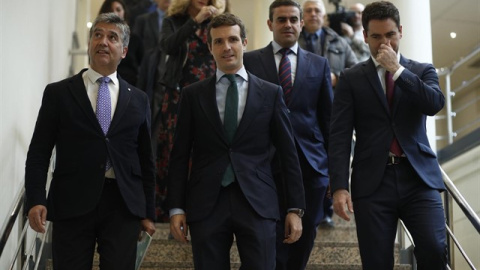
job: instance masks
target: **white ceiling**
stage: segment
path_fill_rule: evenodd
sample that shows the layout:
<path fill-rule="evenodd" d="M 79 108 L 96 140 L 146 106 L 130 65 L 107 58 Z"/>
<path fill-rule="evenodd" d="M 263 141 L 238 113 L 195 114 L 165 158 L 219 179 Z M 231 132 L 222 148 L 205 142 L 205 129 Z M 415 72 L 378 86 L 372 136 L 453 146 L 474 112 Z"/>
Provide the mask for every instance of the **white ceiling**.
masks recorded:
<path fill-rule="evenodd" d="M 433 55 L 434 63 L 436 67 L 445 67 L 450 66 L 455 62 L 467 55 L 480 45 L 480 0 L 430 0 L 431 10 L 432 33 Z M 457 38 L 453 39 L 450 38 L 450 32 L 457 32 Z"/>

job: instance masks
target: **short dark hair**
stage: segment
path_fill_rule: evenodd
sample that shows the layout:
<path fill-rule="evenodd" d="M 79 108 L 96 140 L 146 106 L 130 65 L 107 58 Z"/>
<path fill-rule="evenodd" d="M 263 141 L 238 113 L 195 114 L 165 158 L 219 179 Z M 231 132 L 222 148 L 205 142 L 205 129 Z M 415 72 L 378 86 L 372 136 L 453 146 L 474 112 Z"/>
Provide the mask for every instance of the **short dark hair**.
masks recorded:
<path fill-rule="evenodd" d="M 223 26 L 233 26 L 238 25 L 240 28 L 240 35 L 242 42 L 246 39 L 246 31 L 245 26 L 241 19 L 233 14 L 229 13 L 224 13 L 222 14 L 217 16 L 213 18 L 210 22 L 207 27 L 207 40 L 208 44 L 212 45 L 211 29 L 213 28 L 217 28 Z"/>
<path fill-rule="evenodd" d="M 106 13 L 114 12 L 112 8 L 112 4 L 116 2 L 117 2 L 121 5 L 124 10 L 124 20 L 128 22 L 129 14 L 128 10 L 124 1 L 122 0 L 105 0 L 101 6 L 99 12 L 99 14 Z"/>
<path fill-rule="evenodd" d="M 130 29 L 127 23 L 117 15 L 114 13 L 103 13 L 99 15 L 98 15 L 94 22 L 93 23 L 91 28 L 90 29 L 89 38 L 91 38 L 95 30 L 96 26 L 100 23 L 114 24 L 120 31 L 122 43 L 123 47 L 128 47 L 130 36 Z"/>
<path fill-rule="evenodd" d="M 301 6 L 298 2 L 291 0 L 274 0 L 271 4 L 269 8 L 269 20 L 272 21 L 273 21 L 273 17 L 274 9 L 281 6 L 292 6 L 297 7 L 300 13 L 300 17 L 299 19 L 300 21 L 303 17 L 303 12 Z"/>
<path fill-rule="evenodd" d="M 386 1 L 381 1 L 377 2 L 373 2 L 367 5 L 362 13 L 362 24 L 365 31 L 368 31 L 368 23 L 372 20 L 381 20 L 392 19 L 396 24 L 399 29 L 400 25 L 400 17 L 398 9 L 390 2 Z"/>

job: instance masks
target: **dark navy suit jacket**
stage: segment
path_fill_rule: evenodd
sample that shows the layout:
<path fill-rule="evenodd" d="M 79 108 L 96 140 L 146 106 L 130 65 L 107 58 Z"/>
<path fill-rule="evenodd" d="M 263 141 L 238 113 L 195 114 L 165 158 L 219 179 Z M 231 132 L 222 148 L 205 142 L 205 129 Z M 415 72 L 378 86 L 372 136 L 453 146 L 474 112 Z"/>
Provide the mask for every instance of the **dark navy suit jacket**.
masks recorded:
<path fill-rule="evenodd" d="M 292 129 L 288 116 L 287 109 L 283 101 L 281 88 L 258 78 L 248 72 L 248 93 L 244 111 L 231 145 L 227 140 L 218 110 L 216 98 L 215 76 L 198 82 L 182 89 L 181 101 L 178 114 L 178 119 L 169 168 L 168 199 L 169 208 L 185 209 L 188 223 L 205 219 L 216 203 L 221 189 L 221 181 L 227 167 L 231 161 L 239 187 L 254 210 L 261 216 L 268 219 L 279 219 L 278 197 L 270 163 L 272 143 L 276 148 L 283 163 L 291 165 L 283 167 L 288 193 L 288 207 L 305 209 L 304 194 L 297 154 L 292 136 Z M 189 171 L 189 159 L 191 155 L 192 159 L 191 173 Z"/>
<path fill-rule="evenodd" d="M 352 166 L 351 187 L 353 199 L 371 195 L 380 184 L 385 170 L 391 142 L 395 135 L 412 166 L 426 185 L 434 189 L 443 190 L 444 186 L 436 155 L 430 147 L 426 132 L 426 116 L 433 116 L 443 108 L 445 100 L 439 87 L 438 78 L 435 68 L 430 64 L 420 63 L 401 57 L 400 63 L 405 69 L 395 82 L 393 111 L 389 109 L 384 91 L 379 80 L 374 62 L 370 59 L 344 71 L 341 75 L 335 93 L 332 115 L 331 136 L 329 154 L 332 192 L 338 189 L 348 189 L 349 183 L 349 167 L 351 148 L 351 139 L 354 128 L 356 133 L 356 140 L 354 156 Z"/>
<path fill-rule="evenodd" d="M 47 205 L 48 219 L 54 221 L 80 216 L 94 210 L 101 196 L 105 177 L 105 163 L 108 155 L 112 163 L 120 192 L 130 212 L 140 218 L 155 219 L 154 193 L 155 183 L 153 158 L 150 135 L 150 111 L 146 94 L 129 84 L 119 77 L 119 94 L 115 112 L 108 132 L 105 137 L 99 124 L 87 94 L 82 76 L 83 69 L 79 74 L 61 81 L 47 85 L 27 156 L 25 179 L 27 202 L 27 210 L 36 205 Z M 56 147 L 56 161 L 47 201 L 46 196 L 47 173 L 52 151 Z"/>
<path fill-rule="evenodd" d="M 324 176 L 328 176 L 328 162 L 327 153 L 329 138 L 329 131 L 332 101 L 333 97 L 330 79 L 330 71 L 327 60 L 324 58 L 304 50 L 299 47 L 297 57 L 297 65 L 296 74 L 290 101 L 288 105 L 289 113 L 289 117 L 293 128 L 294 138 L 300 151 L 304 154 L 310 166 L 316 171 Z M 247 70 L 259 77 L 270 82 L 278 85 L 280 84 L 272 46 L 271 43 L 264 48 L 244 54 L 244 63 Z"/>

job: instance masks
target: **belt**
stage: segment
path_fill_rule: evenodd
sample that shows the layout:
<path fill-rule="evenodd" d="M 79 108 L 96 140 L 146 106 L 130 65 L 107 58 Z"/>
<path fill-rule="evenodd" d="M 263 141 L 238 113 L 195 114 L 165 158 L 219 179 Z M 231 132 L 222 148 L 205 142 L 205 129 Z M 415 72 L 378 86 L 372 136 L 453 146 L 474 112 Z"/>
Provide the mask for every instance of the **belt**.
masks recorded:
<path fill-rule="evenodd" d="M 109 178 L 105 177 L 105 183 L 108 184 L 116 184 L 116 179 L 112 178 Z"/>
<path fill-rule="evenodd" d="M 387 160 L 387 165 L 395 165 L 399 164 L 408 160 L 406 157 L 389 156 Z"/>

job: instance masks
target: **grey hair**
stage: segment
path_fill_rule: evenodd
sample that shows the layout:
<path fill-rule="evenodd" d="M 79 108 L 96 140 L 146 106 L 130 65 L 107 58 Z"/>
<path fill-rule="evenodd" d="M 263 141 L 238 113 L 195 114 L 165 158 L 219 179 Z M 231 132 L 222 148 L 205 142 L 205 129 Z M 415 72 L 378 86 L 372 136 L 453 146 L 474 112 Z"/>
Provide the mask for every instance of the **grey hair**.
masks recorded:
<path fill-rule="evenodd" d="M 128 47 L 130 36 L 130 29 L 127 23 L 117 15 L 114 13 L 103 13 L 98 15 L 98 16 L 93 23 L 92 27 L 90 28 L 89 37 L 91 38 L 96 27 L 99 23 L 101 23 L 114 24 L 120 31 L 123 47 Z"/>

